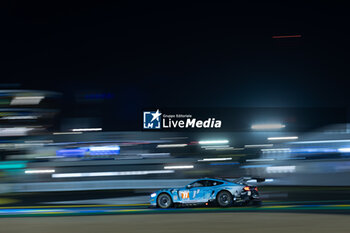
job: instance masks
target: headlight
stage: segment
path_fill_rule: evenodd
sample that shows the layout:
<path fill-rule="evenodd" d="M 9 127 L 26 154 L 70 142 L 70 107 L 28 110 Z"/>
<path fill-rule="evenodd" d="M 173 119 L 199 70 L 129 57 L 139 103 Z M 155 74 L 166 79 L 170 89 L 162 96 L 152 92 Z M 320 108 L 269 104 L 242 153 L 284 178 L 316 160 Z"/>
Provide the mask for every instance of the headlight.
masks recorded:
<path fill-rule="evenodd" d="M 156 193 L 152 193 L 151 196 L 152 198 L 156 196 Z"/>

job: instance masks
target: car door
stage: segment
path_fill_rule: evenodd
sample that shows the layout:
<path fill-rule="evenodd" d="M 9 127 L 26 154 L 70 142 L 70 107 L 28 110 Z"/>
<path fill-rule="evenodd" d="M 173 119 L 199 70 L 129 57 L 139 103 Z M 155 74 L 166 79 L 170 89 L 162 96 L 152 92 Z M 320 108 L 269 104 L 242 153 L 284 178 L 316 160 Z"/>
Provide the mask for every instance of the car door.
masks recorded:
<path fill-rule="evenodd" d="M 200 202 L 207 202 L 212 199 L 213 199 L 212 196 L 215 195 L 215 191 L 217 190 L 217 186 L 223 183 L 213 180 L 207 179 L 209 180 L 203 180 L 204 187 L 201 188 L 201 194 L 199 198 L 200 198 Z"/>
<path fill-rule="evenodd" d="M 178 196 L 179 200 L 183 203 L 194 203 L 198 202 L 200 195 L 202 194 L 201 190 L 204 186 L 203 182 L 199 180 L 192 183 L 184 188 L 179 189 L 178 192 Z"/>
<path fill-rule="evenodd" d="M 190 189 L 190 197 L 193 202 L 198 203 L 203 203 L 208 201 L 209 186 L 208 188 L 207 184 L 208 183 L 204 180 L 200 182 L 202 182 L 203 186 L 198 187 L 194 187 Z"/>

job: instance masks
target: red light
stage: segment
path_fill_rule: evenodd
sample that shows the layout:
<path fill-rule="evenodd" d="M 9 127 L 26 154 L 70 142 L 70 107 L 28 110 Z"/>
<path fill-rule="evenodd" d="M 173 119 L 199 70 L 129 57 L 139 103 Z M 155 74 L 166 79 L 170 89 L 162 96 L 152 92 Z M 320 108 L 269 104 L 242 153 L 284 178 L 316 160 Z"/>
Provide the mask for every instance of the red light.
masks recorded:
<path fill-rule="evenodd" d="M 258 191 L 258 188 L 257 187 L 253 188 L 257 191 Z"/>
<path fill-rule="evenodd" d="M 300 38 L 303 36 L 299 35 L 285 35 L 283 36 L 272 36 L 273 39 L 290 38 Z"/>
<path fill-rule="evenodd" d="M 250 187 L 249 186 L 245 186 L 243 189 L 246 191 L 250 191 Z"/>
<path fill-rule="evenodd" d="M 206 206 L 208 206 L 208 203 L 205 203 Z"/>

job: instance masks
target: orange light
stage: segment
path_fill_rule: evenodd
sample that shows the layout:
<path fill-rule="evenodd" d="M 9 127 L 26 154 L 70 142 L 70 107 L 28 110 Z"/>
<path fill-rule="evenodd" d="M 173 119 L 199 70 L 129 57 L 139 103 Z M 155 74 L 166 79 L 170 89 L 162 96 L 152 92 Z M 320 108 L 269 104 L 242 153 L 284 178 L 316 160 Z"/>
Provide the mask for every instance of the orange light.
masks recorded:
<path fill-rule="evenodd" d="M 245 186 L 244 189 L 245 191 L 249 191 L 250 189 L 250 187 L 249 186 Z"/>
<path fill-rule="evenodd" d="M 208 203 L 205 203 L 206 206 L 208 206 Z"/>

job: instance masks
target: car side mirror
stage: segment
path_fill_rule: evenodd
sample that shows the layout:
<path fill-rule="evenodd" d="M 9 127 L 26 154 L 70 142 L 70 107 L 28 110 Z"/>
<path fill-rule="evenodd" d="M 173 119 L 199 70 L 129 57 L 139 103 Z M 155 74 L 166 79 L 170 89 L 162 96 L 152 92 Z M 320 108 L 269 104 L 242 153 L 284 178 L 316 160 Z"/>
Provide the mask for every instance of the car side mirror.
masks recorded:
<path fill-rule="evenodd" d="M 191 185 L 186 185 L 186 188 L 189 189 L 191 188 Z"/>

